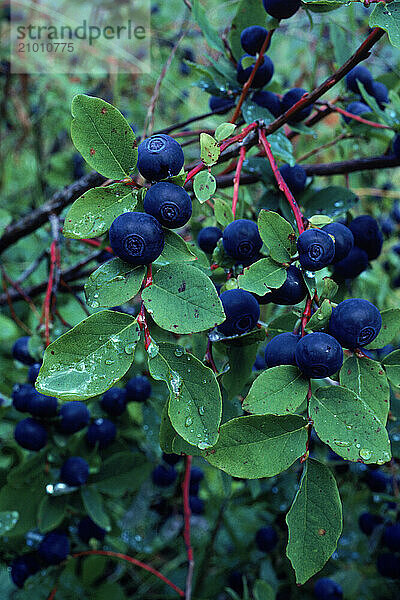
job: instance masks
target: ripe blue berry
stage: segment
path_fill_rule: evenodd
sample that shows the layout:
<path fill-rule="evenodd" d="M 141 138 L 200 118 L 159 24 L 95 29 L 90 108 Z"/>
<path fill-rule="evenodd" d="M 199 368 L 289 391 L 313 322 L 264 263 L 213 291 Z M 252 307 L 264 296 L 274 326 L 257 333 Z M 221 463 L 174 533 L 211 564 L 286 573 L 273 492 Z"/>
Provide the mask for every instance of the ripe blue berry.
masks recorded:
<path fill-rule="evenodd" d="M 356 246 L 354 246 L 345 258 L 334 264 L 334 268 L 333 275 L 335 280 L 339 281 L 343 281 L 347 279 L 354 279 L 368 268 L 368 256 L 366 252 Z"/>
<path fill-rule="evenodd" d="M 40 568 L 38 557 L 33 553 L 29 553 L 15 558 L 11 564 L 11 578 L 13 582 L 17 587 L 22 588 L 26 580 L 31 576 L 38 572 Z"/>
<path fill-rule="evenodd" d="M 30 397 L 28 405 L 28 412 L 33 416 L 39 418 L 50 418 L 56 416 L 58 411 L 58 402 L 57 398 L 44 395 L 34 390 Z"/>
<path fill-rule="evenodd" d="M 292 167 L 288 164 L 284 164 L 279 170 L 282 176 L 293 195 L 299 194 L 303 192 L 305 188 L 307 177 L 306 171 L 301 166 L 296 164 Z"/>
<path fill-rule="evenodd" d="M 301 100 L 304 95 L 308 93 L 305 89 L 301 88 L 293 88 L 284 95 L 282 99 L 282 105 L 281 103 L 283 113 L 287 111 L 292 108 L 295 104 Z M 297 123 L 302 121 L 308 118 L 312 111 L 312 106 L 308 106 L 299 111 L 297 114 L 290 118 L 289 123 Z"/>
<path fill-rule="evenodd" d="M 136 376 L 128 381 L 126 385 L 127 401 L 144 402 L 150 397 L 152 392 L 152 388 L 150 382 L 148 378 L 144 376 Z"/>
<path fill-rule="evenodd" d="M 377 561 L 377 569 L 380 575 L 387 578 L 396 579 L 400 579 L 400 558 L 394 554 L 388 553 L 383 553 L 378 556 Z"/>
<path fill-rule="evenodd" d="M 370 490 L 377 493 L 383 493 L 387 490 L 389 483 L 389 479 L 386 474 L 379 470 L 369 470 L 365 477 L 365 481 Z"/>
<path fill-rule="evenodd" d="M 376 220 L 372 217 L 368 215 L 363 215 L 354 219 L 349 225 L 349 227 L 353 234 L 354 238 L 354 244 L 366 252 L 370 260 L 376 259 L 380 255 L 383 243 L 383 235 Z"/>
<path fill-rule="evenodd" d="M 262 107 L 267 109 L 276 118 L 282 114 L 282 110 L 281 101 L 278 95 L 272 92 L 264 90 L 260 90 L 253 93 L 252 100 L 253 102 Z"/>
<path fill-rule="evenodd" d="M 200 231 L 197 240 L 198 245 L 205 253 L 212 254 L 217 245 L 219 239 L 222 238 L 223 232 L 217 227 L 206 227 Z"/>
<path fill-rule="evenodd" d="M 279 288 L 273 290 L 262 297 L 257 297 L 258 301 L 263 304 L 272 303 L 286 306 L 298 304 L 300 302 L 307 296 L 307 288 L 300 270 L 292 264 L 287 270 L 287 276 L 284 284 Z"/>
<path fill-rule="evenodd" d="M 204 501 L 196 496 L 191 496 L 190 495 L 189 500 L 190 509 L 193 515 L 194 514 L 199 515 L 204 513 L 205 505 Z"/>
<path fill-rule="evenodd" d="M 400 523 L 396 523 L 387 527 L 384 532 L 383 539 L 384 544 L 388 547 L 391 552 L 400 552 Z"/>
<path fill-rule="evenodd" d="M 319 229 L 309 229 L 302 233 L 297 240 L 297 247 L 299 254 L 299 260 L 302 267 L 307 270 L 312 271 L 317 271 L 329 265 L 333 260 L 335 252 L 335 245 L 333 240 L 328 233 Z"/>
<path fill-rule="evenodd" d="M 341 586 L 331 579 L 327 578 L 322 578 L 317 580 L 314 586 L 314 595 L 317 600 L 342 600 L 343 596 L 343 592 Z"/>
<path fill-rule="evenodd" d="M 264 354 L 258 354 L 253 365 L 253 371 L 258 371 L 263 370 L 267 368 L 267 365 L 265 359 Z"/>
<path fill-rule="evenodd" d="M 168 135 L 162 134 L 157 134 L 141 142 L 138 147 L 138 161 L 137 166 L 139 171 L 143 177 L 150 181 L 159 181 L 175 175 L 178 175 L 182 168 L 184 163 L 184 156 L 183 151 L 178 142 Z"/>
<path fill-rule="evenodd" d="M 209 100 L 209 105 L 210 111 L 214 112 L 218 114 L 226 114 L 230 109 L 234 107 L 235 103 L 233 99 L 228 97 L 216 96 L 211 96 Z"/>
<path fill-rule="evenodd" d="M 371 87 L 371 94 L 375 99 L 382 110 L 385 110 L 385 105 L 389 103 L 388 89 L 384 83 L 373 81 Z"/>
<path fill-rule="evenodd" d="M 98 443 L 98 447 L 102 449 L 108 446 L 115 440 L 117 431 L 115 425 L 110 420 L 101 418 L 94 421 L 88 428 L 86 435 L 86 439 L 89 445 L 93 447 Z"/>
<path fill-rule="evenodd" d="M 220 297 L 225 312 L 226 320 L 218 326 L 217 330 L 227 336 L 240 335 L 250 331 L 256 326 L 260 316 L 260 308 L 258 303 L 254 296 L 248 292 L 240 289 L 232 289 L 222 293 Z"/>
<path fill-rule="evenodd" d="M 366 67 L 362 65 L 358 65 L 351 70 L 346 76 L 346 83 L 347 89 L 357 94 L 360 94 L 359 82 L 361 82 L 365 88 L 368 93 L 372 94 L 372 90 L 373 78 L 371 73 Z"/>
<path fill-rule="evenodd" d="M 146 265 L 157 259 L 160 255 L 164 247 L 164 233 L 160 224 L 153 216 L 145 213 L 135 212 L 128 212 L 121 215 L 115 219 L 110 228 L 109 233 L 110 244 L 115 254 L 124 261 L 134 265 Z"/>
<path fill-rule="evenodd" d="M 84 176 L 85 172 L 84 168 L 85 162 L 85 161 L 82 156 L 78 153 L 74 153 L 73 158 L 72 156 L 73 170 L 73 176 L 74 180 L 79 179 Z"/>
<path fill-rule="evenodd" d="M 190 481 L 193 483 L 200 483 L 204 478 L 204 473 L 202 469 L 198 467 L 195 466 L 191 468 L 190 477 Z"/>
<path fill-rule="evenodd" d="M 394 231 L 396 227 L 396 225 L 392 218 L 389 216 L 383 216 L 379 221 L 380 228 L 382 232 L 386 237 L 390 237 L 390 236 Z"/>
<path fill-rule="evenodd" d="M 159 487 L 168 487 L 174 483 L 177 477 L 177 472 L 174 467 L 163 465 L 159 465 L 152 471 L 152 480 L 154 484 Z"/>
<path fill-rule="evenodd" d="M 90 413 L 87 407 L 83 402 L 77 401 L 73 401 L 65 403 L 61 406 L 60 411 L 61 420 L 59 426 L 62 433 L 71 434 L 79 431 L 88 425 L 90 418 Z"/>
<path fill-rule="evenodd" d="M 256 72 L 252 82 L 251 87 L 256 88 L 262 88 L 270 82 L 274 73 L 274 66 L 272 60 L 268 56 L 264 56 L 262 62 Z M 249 67 L 243 68 L 242 63 L 243 60 L 251 55 L 246 54 L 242 56 L 238 63 L 237 70 L 237 80 L 242 86 L 246 83 L 250 76 L 254 68 L 254 64 L 250 65 Z"/>
<path fill-rule="evenodd" d="M 396 135 L 393 141 L 393 146 L 392 144 L 394 155 L 398 158 L 400 158 L 400 135 Z M 400 222 L 400 217 L 396 218 L 395 217 L 396 222 Z M 398 202 L 397 205 L 398 207 Z"/>
<path fill-rule="evenodd" d="M 296 365 L 295 351 L 300 338 L 299 336 L 293 333 L 283 333 L 276 336 L 267 344 L 265 352 L 265 361 L 267 368 L 282 365 Z"/>
<path fill-rule="evenodd" d="M 243 31 L 242 30 L 240 39 L 243 50 L 248 54 L 254 56 L 259 53 L 263 45 L 268 34 L 268 31 L 263 27 L 256 25 L 245 28 Z M 271 44 L 269 43 L 266 49 L 267 50 Z"/>
<path fill-rule="evenodd" d="M 46 430 L 40 422 L 32 418 L 27 418 L 17 423 L 14 433 L 14 437 L 17 443 L 22 447 L 28 450 L 37 451 L 41 450 L 42 448 L 46 446 L 48 437 Z"/>
<path fill-rule="evenodd" d="M 340 261 L 347 257 L 349 253 L 354 246 L 354 237 L 350 229 L 344 225 L 340 223 L 331 223 L 326 225 L 322 228 L 325 232 L 334 237 L 335 241 L 335 253 L 331 264 L 335 264 Z"/>
<path fill-rule="evenodd" d="M 55 531 L 50 533 L 46 534 L 39 546 L 38 553 L 47 565 L 57 565 L 64 561 L 67 557 L 70 551 L 70 545 L 68 537 L 65 533 Z"/>
<path fill-rule="evenodd" d="M 358 101 L 354 101 L 345 107 L 345 110 L 350 113 L 357 116 L 361 116 L 367 113 L 373 113 L 369 106 L 362 102 Z M 348 116 L 343 115 L 343 119 L 347 124 L 351 123 L 353 124 L 357 124 L 357 121 Z"/>
<path fill-rule="evenodd" d="M 162 457 L 163 461 L 167 463 L 168 465 L 172 466 L 176 465 L 180 461 L 182 457 L 179 455 L 171 453 L 173 454 L 171 454 L 163 453 Z"/>
<path fill-rule="evenodd" d="M 244 219 L 238 219 L 229 224 L 225 229 L 223 233 L 223 245 L 226 252 L 233 258 L 239 260 L 250 260 L 256 258 L 262 246 L 262 241 L 256 223 L 250 220 Z"/>
<path fill-rule="evenodd" d="M 78 456 L 74 456 L 67 459 L 62 466 L 60 474 L 61 481 L 71 486 L 79 486 L 83 485 L 87 482 L 89 475 L 89 466 L 86 460 Z"/>
<path fill-rule="evenodd" d="M 125 389 L 121 388 L 111 388 L 104 394 L 100 404 L 102 408 L 105 412 L 111 416 L 119 416 L 123 414 L 126 408 L 127 398 L 127 393 Z"/>
<path fill-rule="evenodd" d="M 192 202 L 190 196 L 181 186 L 167 182 L 159 182 L 151 187 L 147 192 L 144 201 L 144 209 L 146 213 L 151 215 L 158 220 L 162 226 L 172 229 L 181 227 L 189 221 L 192 213 Z"/>
<path fill-rule="evenodd" d="M 15 360 L 17 360 L 25 365 L 30 366 L 36 362 L 34 358 L 30 354 L 28 346 L 30 340 L 29 336 L 25 336 L 18 339 L 14 344 L 12 350 L 12 355 Z"/>
<path fill-rule="evenodd" d="M 328 377 L 337 372 L 341 367 L 343 363 L 343 351 L 341 346 L 335 338 L 325 333 L 320 332 L 316 332 L 307 335 L 300 339 L 296 347 L 295 356 L 297 364 L 306 377 L 317 379 Z"/>
<path fill-rule="evenodd" d="M 106 530 L 97 525 L 89 516 L 84 516 L 80 521 L 78 525 L 78 533 L 79 537 L 84 543 L 89 544 L 90 539 L 95 539 L 99 541 L 103 541 L 106 534 Z"/>
<path fill-rule="evenodd" d="M 278 536 L 276 530 L 271 526 L 263 527 L 258 530 L 256 534 L 256 544 L 259 550 L 267 553 L 273 550 L 276 546 L 278 542 Z"/>
<path fill-rule="evenodd" d="M 34 384 L 36 380 L 39 373 L 41 367 L 41 363 L 35 363 L 29 367 L 28 374 L 28 382 L 32 384 Z"/>
<path fill-rule="evenodd" d="M 34 387 L 30 384 L 16 384 L 13 388 L 12 395 L 13 405 L 16 410 L 23 413 L 25 412 L 29 412 L 29 405 L 31 397 L 36 393 L 37 393 Z"/>
<path fill-rule="evenodd" d="M 243 595 L 244 588 L 243 581 L 243 574 L 240 572 L 235 570 L 231 572 L 228 578 L 228 587 L 235 591 L 241 598 Z"/>
<path fill-rule="evenodd" d="M 264 8 L 269 15 L 277 19 L 286 19 L 292 17 L 299 9 L 301 5 L 301 0 L 285 0 L 283 3 L 282 0 L 263 0 Z"/>
<path fill-rule="evenodd" d="M 348 299 L 340 303 L 333 309 L 329 324 L 329 331 L 340 343 L 344 347 L 352 349 L 367 345 L 373 341 L 378 335 L 382 325 L 382 318 L 379 311 L 373 304 L 366 300 L 354 298 L 355 299 Z"/>
<path fill-rule="evenodd" d="M 373 530 L 379 525 L 383 523 L 383 519 L 381 516 L 365 512 L 360 515 L 359 520 L 359 526 L 361 531 L 368 536 L 372 534 Z"/>

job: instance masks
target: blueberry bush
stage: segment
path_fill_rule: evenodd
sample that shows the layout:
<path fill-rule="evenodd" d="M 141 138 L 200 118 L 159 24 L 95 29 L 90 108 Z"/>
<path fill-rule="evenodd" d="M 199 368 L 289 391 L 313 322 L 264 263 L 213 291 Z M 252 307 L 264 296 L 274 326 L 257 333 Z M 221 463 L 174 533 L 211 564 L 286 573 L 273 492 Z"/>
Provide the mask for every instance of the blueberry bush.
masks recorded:
<path fill-rule="evenodd" d="M 2 289 L 0 468 L 0 586 L 4 600 L 130 599 L 243 600 L 393 600 L 399 597 L 400 563 L 400 190 L 400 2 L 329 0 L 239 0 L 230 3 L 174 0 L 152 6 L 153 72 L 149 75 L 111 78 L 12 75 L 6 57 L 1 61 L 2 123 L 0 238 Z"/>

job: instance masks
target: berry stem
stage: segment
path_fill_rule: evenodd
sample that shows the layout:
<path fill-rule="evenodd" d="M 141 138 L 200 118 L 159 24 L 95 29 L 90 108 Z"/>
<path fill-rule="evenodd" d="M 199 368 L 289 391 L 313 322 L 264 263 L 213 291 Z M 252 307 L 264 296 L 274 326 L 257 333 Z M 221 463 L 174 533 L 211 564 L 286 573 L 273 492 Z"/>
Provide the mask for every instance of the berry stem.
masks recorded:
<path fill-rule="evenodd" d="M 55 597 L 57 592 L 57 587 L 54 587 L 51 592 L 49 596 L 48 595 L 48 600 L 54 600 Z"/>
<path fill-rule="evenodd" d="M 143 300 L 141 304 L 141 309 L 137 319 L 140 329 L 143 331 L 145 340 L 145 350 L 147 351 L 150 346 L 152 342 L 150 334 L 147 323 L 146 316 L 145 308 Z M 145 278 L 143 289 L 145 289 L 150 286 L 153 282 L 152 271 L 152 264 L 150 263 L 147 268 L 146 280 Z"/>
<path fill-rule="evenodd" d="M 331 110 L 356 121 L 367 125 L 374 128 L 391 130 L 392 128 L 386 125 L 380 123 L 374 122 L 359 116 L 347 111 L 346 110 L 336 106 L 332 106 L 327 102 L 326 104 Z"/>
<path fill-rule="evenodd" d="M 191 513 L 189 499 L 189 492 L 192 460 L 192 456 L 188 455 L 185 458 L 185 469 L 184 478 L 182 484 L 183 499 L 184 519 L 184 539 L 187 551 L 188 569 L 186 580 L 186 587 L 185 600 L 191 600 L 192 586 L 194 567 L 194 558 L 193 549 L 191 545 L 191 522 L 190 524 Z"/>
<path fill-rule="evenodd" d="M 243 165 L 244 161 L 246 157 L 246 147 L 242 146 L 240 149 L 240 154 L 238 162 L 234 179 L 234 185 L 232 205 L 232 212 L 235 219 L 239 194 L 240 178 Z"/>

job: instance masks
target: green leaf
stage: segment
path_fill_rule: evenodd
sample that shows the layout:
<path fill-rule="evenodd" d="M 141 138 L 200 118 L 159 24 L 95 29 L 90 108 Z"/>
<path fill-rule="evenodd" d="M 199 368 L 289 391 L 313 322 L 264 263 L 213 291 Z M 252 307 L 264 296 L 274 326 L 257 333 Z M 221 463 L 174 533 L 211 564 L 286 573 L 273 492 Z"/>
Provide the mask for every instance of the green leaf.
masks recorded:
<path fill-rule="evenodd" d="M 343 521 L 341 500 L 335 479 L 328 467 L 313 459 L 307 459 L 300 486 L 292 505 L 286 517 L 289 533 L 287 549 L 287 555 L 295 571 L 297 584 L 303 584 L 322 568 L 334 552 L 341 534 Z"/>
<path fill-rule="evenodd" d="M 216 50 L 223 52 L 225 52 L 224 45 L 220 33 L 212 27 L 209 20 L 208 20 L 206 12 L 204 8 L 201 4 L 200 0 L 192 0 L 192 14 L 194 19 L 199 26 L 209 45 Z"/>
<path fill-rule="evenodd" d="M 324 277 L 323 282 L 323 287 L 320 296 L 320 301 L 322 302 L 326 299 L 331 300 L 335 297 L 339 287 L 337 283 L 328 277 Z"/>
<path fill-rule="evenodd" d="M 176 432 L 171 423 L 168 413 L 168 402 L 166 402 L 162 411 L 160 428 L 159 437 L 161 450 L 165 453 L 169 454 L 173 453 L 180 454 L 182 453 L 194 456 L 201 456 L 201 451 L 197 447 L 192 445 L 187 442 Z"/>
<path fill-rule="evenodd" d="M 124 304 L 134 297 L 140 290 L 146 271 L 145 266 L 134 266 L 123 261 L 118 258 L 114 258 L 101 265 L 95 272 L 90 275 L 85 285 L 85 294 L 87 303 L 91 308 L 106 307 L 112 307 Z"/>
<path fill-rule="evenodd" d="M 88 317 L 47 347 L 44 356 L 43 364 L 36 382 L 36 389 L 44 394 L 57 397 L 63 400 L 81 400 L 102 394 L 113 385 L 126 373 L 133 361 L 134 348 L 140 337 L 140 330 L 136 320 L 132 316 L 114 311 L 103 311 Z"/>
<path fill-rule="evenodd" d="M 195 176 L 193 183 L 193 189 L 196 197 L 200 203 L 203 203 L 210 199 L 215 192 L 217 188 L 216 179 L 209 171 L 205 170 L 206 171 L 202 171 Z"/>
<path fill-rule="evenodd" d="M 346 360 L 339 374 L 341 384 L 355 392 L 360 399 L 370 408 L 381 422 L 385 424 L 388 416 L 390 401 L 390 390 L 386 375 L 380 363 L 366 358 L 360 358 L 354 355 Z"/>
<path fill-rule="evenodd" d="M 81 488 L 81 495 L 83 503 L 89 517 L 98 525 L 104 529 L 109 530 L 111 529 L 110 519 L 104 510 L 102 497 L 95 487 L 87 485 Z"/>
<path fill-rule="evenodd" d="M 16 511 L 0 511 L 0 536 L 4 536 L 8 532 L 14 528 L 18 521 L 19 517 L 19 513 Z"/>
<path fill-rule="evenodd" d="M 38 509 L 37 522 L 39 529 L 42 533 L 46 533 L 58 527 L 64 519 L 68 503 L 68 495 L 62 495 L 53 497 L 48 495 L 42 499 Z"/>
<path fill-rule="evenodd" d="M 117 109 L 102 99 L 80 94 L 73 98 L 71 110 L 74 118 L 71 125 L 71 134 L 74 145 L 91 167 L 106 177 L 112 179 L 122 179 L 135 169 L 138 155 L 136 136 L 127 121 Z"/>
<path fill-rule="evenodd" d="M 400 350 L 396 350 L 385 357 L 382 362 L 386 372 L 387 376 L 392 384 L 396 387 L 400 387 Z"/>
<path fill-rule="evenodd" d="M 338 454 L 348 460 L 358 462 L 382 464 L 390 460 L 391 455 L 389 438 L 384 426 L 367 404 L 352 391 L 340 386 L 331 386 L 318 389 L 312 397 L 310 403 L 310 416 L 313 420 L 315 429 L 319 437 Z"/>
<path fill-rule="evenodd" d="M 328 224 L 332 223 L 333 219 L 330 217 L 326 215 L 318 214 L 320 215 L 313 215 L 309 220 L 311 224 L 315 227 L 322 227 Z"/>
<path fill-rule="evenodd" d="M 282 415 L 295 412 L 298 407 L 303 403 L 307 395 L 309 383 L 296 366 L 288 365 L 281 365 L 264 370 L 256 379 L 243 403 L 243 409 L 251 413 L 261 415 L 269 414 Z"/>
<path fill-rule="evenodd" d="M 296 236 L 293 228 L 289 222 L 275 212 L 266 210 L 261 210 L 258 219 L 258 226 L 260 235 L 262 240 L 269 250 L 271 258 L 280 263 L 285 263 L 289 261 L 291 257 L 296 251 Z"/>
<path fill-rule="evenodd" d="M 66 215 L 63 230 L 63 235 L 68 238 L 81 239 L 95 237 L 99 236 L 107 232 L 114 220 L 123 213 L 133 211 L 137 204 L 137 192 L 130 187 L 122 183 L 117 183 L 104 187 L 99 187 L 90 189 L 77 199 L 73 204 Z"/>
<path fill-rule="evenodd" d="M 400 329 L 400 309 L 393 309 L 395 308 L 381 311 L 382 321 L 382 327 L 377 337 L 371 343 L 366 346 L 367 349 L 378 349 L 382 348 L 388 344 L 399 335 Z"/>
<path fill-rule="evenodd" d="M 191 354 L 185 352 L 182 347 L 167 343 L 160 343 L 157 355 L 149 360 L 149 369 L 153 378 L 165 382 L 170 392 L 168 413 L 172 426 L 180 436 L 190 444 L 204 449 L 214 445 L 218 438 L 218 433 L 222 412 L 222 401 L 219 386 L 212 370 L 205 366 Z"/>
<path fill-rule="evenodd" d="M 382 2 L 378 2 L 370 16 L 369 23 L 369 27 L 379 27 L 387 32 L 391 44 L 400 49 L 400 2 L 397 1 L 385 4 Z"/>
<path fill-rule="evenodd" d="M 243 274 L 239 275 L 238 280 L 239 287 L 250 292 L 263 296 L 270 291 L 270 288 L 280 288 L 284 283 L 287 276 L 286 269 L 270 258 L 263 258 L 244 269 Z"/>
<path fill-rule="evenodd" d="M 254 600 L 275 600 L 276 594 L 273 588 L 270 584 L 265 581 L 261 580 L 257 580 L 254 585 L 253 592 Z"/>
<path fill-rule="evenodd" d="M 220 148 L 218 142 L 210 135 L 205 133 L 201 133 L 200 136 L 201 158 L 205 165 L 210 166 L 216 164 L 220 155 Z"/>
<path fill-rule="evenodd" d="M 231 26 L 228 40 L 232 50 L 232 52 L 236 60 L 239 60 L 243 54 L 243 50 L 241 45 L 240 38 L 241 32 L 246 28 L 253 25 L 260 25 L 264 26 L 266 19 L 266 14 L 262 4 L 257 0 L 240 0 L 237 7 L 236 13 Z"/>
<path fill-rule="evenodd" d="M 268 326 L 267 331 L 268 342 L 274 337 L 282 333 L 287 332 L 293 332 L 294 329 L 299 319 L 297 314 L 291 312 L 279 316 L 271 321 Z"/>
<path fill-rule="evenodd" d="M 264 416 L 248 416 L 232 419 L 221 426 L 219 439 L 216 445 L 210 450 L 203 453 L 204 457 L 209 463 L 233 476 L 252 479 L 271 477 L 285 470 L 304 454 L 307 440 L 307 422 L 301 417 L 293 415 L 281 416 L 268 415 Z"/>
<path fill-rule="evenodd" d="M 215 198 L 214 203 L 214 212 L 217 223 L 221 225 L 224 229 L 228 225 L 233 221 L 234 221 L 234 217 L 231 206 L 224 200 L 220 198 Z"/>
<path fill-rule="evenodd" d="M 7 226 L 12 222 L 12 215 L 7 211 L 3 208 L 0 208 L 0 235 L 2 235 Z"/>
<path fill-rule="evenodd" d="M 222 383 L 225 389 L 227 390 L 229 399 L 231 399 L 240 393 L 250 378 L 252 373 L 252 369 L 257 355 L 258 347 L 257 342 L 250 345 L 240 347 L 231 345 L 227 348 L 227 352 L 229 363 L 229 370 L 222 376 Z"/>
<path fill-rule="evenodd" d="M 320 331 L 324 330 L 327 326 L 329 322 L 332 312 L 332 306 L 330 300 L 325 299 L 320 306 L 314 313 L 311 317 L 306 326 L 306 330 L 311 331 Z"/>
<path fill-rule="evenodd" d="M 153 283 L 142 292 L 142 296 L 146 309 L 159 326 L 174 333 L 193 333 L 210 329 L 226 320 L 222 305 L 214 286 L 209 278 L 198 269 L 190 265 L 183 263 L 177 268 L 175 264 L 162 267 L 154 274 Z"/>
<path fill-rule="evenodd" d="M 219 125 L 215 131 L 215 139 L 219 142 L 220 142 L 228 138 L 233 133 L 236 128 L 236 125 L 232 123 L 223 123 Z"/>
<path fill-rule="evenodd" d="M 331 217 L 335 217 L 340 215 L 351 209 L 358 201 L 358 196 L 345 187 L 337 186 L 329 186 L 329 187 L 316 191 L 312 194 L 304 201 L 305 209 L 305 216 L 308 218 L 317 214 L 322 213 Z"/>
<path fill-rule="evenodd" d="M 196 261 L 196 257 L 188 244 L 184 241 L 180 235 L 168 229 L 164 229 L 164 247 L 162 253 L 154 262 L 154 264 L 164 265 L 172 263 Z"/>
<path fill-rule="evenodd" d="M 215 344 L 220 344 L 228 346 L 242 347 L 251 345 L 255 343 L 264 341 L 266 336 L 264 328 L 258 328 L 254 330 L 243 335 L 223 338 L 216 341 Z"/>

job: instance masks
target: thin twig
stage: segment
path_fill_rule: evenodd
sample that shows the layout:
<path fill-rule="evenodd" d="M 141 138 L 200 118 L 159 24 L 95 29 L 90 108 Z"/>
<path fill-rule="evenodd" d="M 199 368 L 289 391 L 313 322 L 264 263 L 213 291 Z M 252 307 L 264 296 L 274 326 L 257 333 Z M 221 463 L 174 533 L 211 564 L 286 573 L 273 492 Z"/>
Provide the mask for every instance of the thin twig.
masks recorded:
<path fill-rule="evenodd" d="M 191 545 L 191 525 L 190 521 L 191 515 L 189 496 L 190 480 L 191 474 L 192 456 L 188 455 L 185 458 L 185 470 L 184 479 L 182 485 L 184 516 L 184 539 L 187 551 L 188 569 L 186 580 L 185 596 L 185 600 L 191 600 L 193 576 L 194 570 L 194 560 L 193 549 Z"/>
<path fill-rule="evenodd" d="M 244 161 L 246 157 L 246 147 L 242 146 L 240 149 L 240 154 L 238 162 L 234 179 L 234 185 L 232 205 L 232 212 L 235 219 L 237 206 L 239 195 L 239 190 L 241 173 Z"/>

